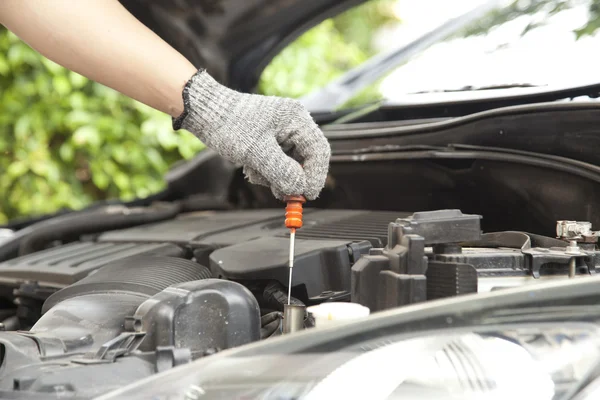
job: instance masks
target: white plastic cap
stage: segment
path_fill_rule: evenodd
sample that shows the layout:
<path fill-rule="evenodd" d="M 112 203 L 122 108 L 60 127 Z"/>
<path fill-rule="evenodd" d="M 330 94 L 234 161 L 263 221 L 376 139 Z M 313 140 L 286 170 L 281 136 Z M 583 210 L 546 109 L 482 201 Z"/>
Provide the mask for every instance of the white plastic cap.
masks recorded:
<path fill-rule="evenodd" d="M 327 302 L 314 306 L 308 307 L 307 311 L 311 313 L 315 319 L 315 326 L 317 327 L 329 326 L 338 323 L 353 320 L 365 318 L 369 316 L 370 312 L 369 308 L 356 303 L 340 302 Z"/>

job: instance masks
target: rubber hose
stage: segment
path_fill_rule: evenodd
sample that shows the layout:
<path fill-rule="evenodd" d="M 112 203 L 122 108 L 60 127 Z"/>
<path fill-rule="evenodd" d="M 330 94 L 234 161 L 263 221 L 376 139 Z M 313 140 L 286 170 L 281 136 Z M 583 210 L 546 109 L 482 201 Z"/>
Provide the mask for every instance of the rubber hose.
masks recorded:
<path fill-rule="evenodd" d="M 265 315 L 261 318 L 261 339 L 265 339 L 271 337 L 276 336 L 281 334 L 282 313 L 275 311 L 277 312 L 272 312 Z"/>
<path fill-rule="evenodd" d="M 160 203 L 155 206 L 146 208 L 127 208 L 118 206 L 108 207 L 88 215 L 82 215 L 74 219 L 70 219 L 62 223 L 53 223 L 37 229 L 21 241 L 19 248 L 19 255 L 26 255 L 41 250 L 49 243 L 55 240 L 60 240 L 66 236 L 70 236 L 102 232 L 107 230 L 120 229 L 138 225 L 161 221 L 173 218 L 180 212 L 180 206 L 178 203 Z"/>
<path fill-rule="evenodd" d="M 19 231 L 7 242 L 0 246 L 0 262 L 8 259 L 42 250 L 48 243 L 68 237 L 101 232 L 109 230 L 125 228 L 170 219 L 179 213 L 181 206 L 177 203 L 160 203 L 152 207 L 142 208 L 128 208 L 120 206 L 109 206 L 96 210 L 83 213 L 68 214 L 35 224 Z"/>
<path fill-rule="evenodd" d="M 151 297 L 168 287 L 180 283 L 202 280 L 212 278 L 212 274 L 209 268 L 187 259 L 172 257 L 148 255 L 137 255 L 110 262 L 93 273 L 75 283 L 52 294 L 45 302 L 42 309 L 43 314 L 55 305 L 67 299 L 93 293 L 134 293 L 141 296 Z"/>
<path fill-rule="evenodd" d="M 110 206 L 141 207 L 148 207 L 157 202 L 162 201 L 166 202 L 170 200 L 167 199 L 168 194 L 166 190 L 141 199 L 137 199 L 127 202 L 116 200 L 106 200 L 98 201 L 80 210 L 75 210 L 64 208 L 52 213 L 34 217 L 26 217 L 13 219 L 4 225 L 0 225 L 0 229 L 3 228 L 9 229 L 16 231 L 23 229 L 36 223 L 42 222 L 69 214 L 72 215 L 86 213 Z"/>
<path fill-rule="evenodd" d="M 265 304 L 271 308 L 278 311 L 283 312 L 284 306 L 288 300 L 288 295 L 286 289 L 277 281 L 272 281 L 268 283 L 263 291 L 263 296 Z M 305 306 L 303 302 L 291 296 L 290 304 L 294 305 Z"/>
<path fill-rule="evenodd" d="M 281 312 L 274 311 L 276 312 L 271 312 L 262 316 L 261 319 L 261 326 L 265 326 L 273 322 L 274 321 L 281 320 L 282 316 Z"/>
<path fill-rule="evenodd" d="M 123 332 L 125 320 L 134 315 L 139 306 L 145 301 L 170 286 L 207 279 L 212 276 L 208 268 L 187 259 L 160 256 L 140 255 L 110 262 L 85 278 L 51 295 L 43 305 L 41 317 L 30 330 L 34 332 L 44 332 L 62 340 L 69 351 L 88 351 L 99 346 Z"/>
<path fill-rule="evenodd" d="M 284 306 L 288 301 L 286 288 L 277 281 L 272 281 L 268 283 L 263 291 L 263 297 L 264 301 L 267 306 L 280 312 L 283 312 Z M 314 319 L 309 312 L 308 315 L 304 322 L 305 329 L 306 328 L 314 327 L 315 324 Z M 290 304 L 294 305 L 305 306 L 305 304 L 297 298 L 291 297 L 290 300 Z M 265 324 L 262 329 L 268 330 L 267 326 L 272 328 L 273 322 Z M 271 332 L 269 337 L 274 335 L 277 332 Z M 262 316 L 265 318 L 272 313 Z M 275 327 L 279 326 L 277 323 Z"/>

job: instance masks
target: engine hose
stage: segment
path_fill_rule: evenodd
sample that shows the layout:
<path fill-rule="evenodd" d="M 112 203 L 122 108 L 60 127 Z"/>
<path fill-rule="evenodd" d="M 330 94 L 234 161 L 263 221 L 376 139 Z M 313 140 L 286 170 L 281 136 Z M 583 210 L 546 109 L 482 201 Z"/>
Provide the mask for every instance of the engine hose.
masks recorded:
<path fill-rule="evenodd" d="M 5 261 L 13 257 L 29 254 L 42 249 L 49 243 L 56 240 L 63 240 L 69 238 L 77 238 L 81 235 L 101 232 L 109 230 L 125 228 L 164 220 L 172 218 L 180 212 L 181 207 L 179 203 L 158 203 L 150 207 L 130 208 L 122 206 L 107 206 L 92 211 L 68 214 L 34 224 L 17 232 L 13 237 L 0 246 L 0 261 Z"/>
<path fill-rule="evenodd" d="M 266 286 L 263 291 L 263 298 L 266 305 L 271 308 L 278 311 L 283 312 L 284 305 L 287 304 L 288 298 L 286 290 L 278 281 L 270 281 Z M 291 296 L 290 304 L 294 305 L 305 306 L 303 302 Z"/>
<path fill-rule="evenodd" d="M 93 293 L 108 293 L 114 295 L 121 292 L 134 293 L 140 296 L 150 297 L 170 286 L 180 283 L 208 279 L 212 277 L 210 269 L 190 260 L 175 257 L 148 255 L 136 255 L 113 261 L 77 282 L 50 295 L 44 303 L 41 313 L 45 313 L 51 308 L 67 299 Z"/>
<path fill-rule="evenodd" d="M 288 299 L 286 289 L 277 281 L 270 281 L 265 287 L 263 291 L 263 299 L 266 306 L 279 312 L 278 314 L 282 313 Z M 314 319 L 310 313 L 307 313 L 304 323 L 304 327 L 307 328 L 314 327 L 315 323 Z M 297 298 L 291 297 L 290 300 L 291 305 L 305 306 L 305 304 Z M 265 324 L 272 328 L 273 322 Z M 275 327 L 279 327 L 280 320 Z M 273 312 L 262 317 L 265 318 Z M 263 329 L 266 328 L 263 324 Z M 273 336 L 272 332 L 271 336 Z"/>
<path fill-rule="evenodd" d="M 281 312 L 276 311 L 266 314 L 261 317 L 261 339 L 264 339 L 275 336 L 280 335 L 282 330 L 281 328 L 283 316 Z"/>
<path fill-rule="evenodd" d="M 23 229 L 36 223 L 42 222 L 51 219 L 69 214 L 72 215 L 86 213 L 110 206 L 141 207 L 147 207 L 159 201 L 168 201 L 168 191 L 161 191 L 163 192 L 156 193 L 142 199 L 136 199 L 128 202 L 124 202 L 119 200 L 104 200 L 95 202 L 83 209 L 79 210 L 75 210 L 64 208 L 52 213 L 34 217 L 26 217 L 13 219 L 6 224 L 0 225 L 0 229 L 4 228 L 16 231 Z"/>
<path fill-rule="evenodd" d="M 145 301 L 170 286 L 190 282 L 208 279 L 212 276 L 208 268 L 189 260 L 180 258 L 148 255 L 140 255 L 112 261 L 81 280 L 53 294 L 44 302 L 41 317 L 30 330 L 34 332 L 46 332 L 57 338 L 61 339 L 70 350 L 87 351 L 91 348 L 96 348 L 119 335 L 124 329 L 124 321 L 133 316 L 140 305 Z"/>

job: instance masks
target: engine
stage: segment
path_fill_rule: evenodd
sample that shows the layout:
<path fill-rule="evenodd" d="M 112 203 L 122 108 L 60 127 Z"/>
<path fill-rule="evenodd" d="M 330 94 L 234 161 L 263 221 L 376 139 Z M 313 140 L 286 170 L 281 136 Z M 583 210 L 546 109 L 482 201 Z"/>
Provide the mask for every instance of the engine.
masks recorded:
<path fill-rule="evenodd" d="M 207 211 L 181 214 L 158 221 L 138 221 L 137 226 L 81 235 L 67 243 L 56 242 L 52 233 L 43 241 L 20 241 L 19 256 L 0 263 L 0 295 L 4 303 L 0 341 L 0 392 L 17 399 L 17 393 L 62 393 L 84 398 L 92 397 L 178 365 L 228 349 L 282 334 L 283 305 L 287 302 L 289 233 L 282 223 L 282 209 L 238 211 Z M 596 249 L 597 236 L 586 224 L 560 221 L 558 239 L 521 232 L 481 233 L 481 217 L 451 210 L 410 213 L 379 211 L 307 209 L 303 228 L 297 232 L 292 294 L 294 304 L 306 306 L 335 301 L 357 302 L 375 312 L 425 301 L 557 279 L 581 278 L 593 273 L 600 253 Z M 303 327 L 311 329 L 314 321 L 306 314 Z"/>

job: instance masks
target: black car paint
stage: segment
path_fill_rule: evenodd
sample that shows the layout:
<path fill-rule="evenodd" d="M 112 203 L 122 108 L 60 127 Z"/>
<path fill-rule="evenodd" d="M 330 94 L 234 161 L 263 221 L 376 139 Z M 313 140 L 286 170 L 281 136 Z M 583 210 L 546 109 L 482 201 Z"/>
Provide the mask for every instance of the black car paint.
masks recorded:
<path fill-rule="evenodd" d="M 429 122 L 436 119 L 461 117 L 493 110 L 528 105 L 535 106 L 544 103 L 567 101 L 582 97 L 592 99 L 600 98 L 600 84 L 589 84 L 591 85 L 575 86 L 570 88 L 556 89 L 541 88 L 531 92 L 526 92 L 516 95 L 507 95 L 501 90 L 491 93 L 489 97 L 474 99 L 464 99 L 458 100 L 449 98 L 445 101 L 434 101 L 406 104 L 396 104 L 388 102 L 361 116 L 352 120 L 353 124 L 368 122 L 392 122 L 409 121 Z M 357 111 L 353 108 L 329 112 L 316 112 L 312 114 L 316 121 L 327 130 L 331 127 L 339 131 L 343 128 L 334 127 L 335 121 L 340 118 Z M 354 125 L 347 124 L 344 128 L 359 127 L 361 125 Z M 329 131 L 327 136 L 331 138 Z"/>
<path fill-rule="evenodd" d="M 235 89 L 245 92 L 253 91 L 264 68 L 273 57 L 291 41 L 307 30 L 328 17 L 335 15 L 366 0 L 287 0 L 283 1 L 269 0 L 190 0 L 182 1 L 160 0 L 121 0 L 122 4 L 137 18 L 190 60 L 196 66 L 205 68 L 219 81 Z"/>

